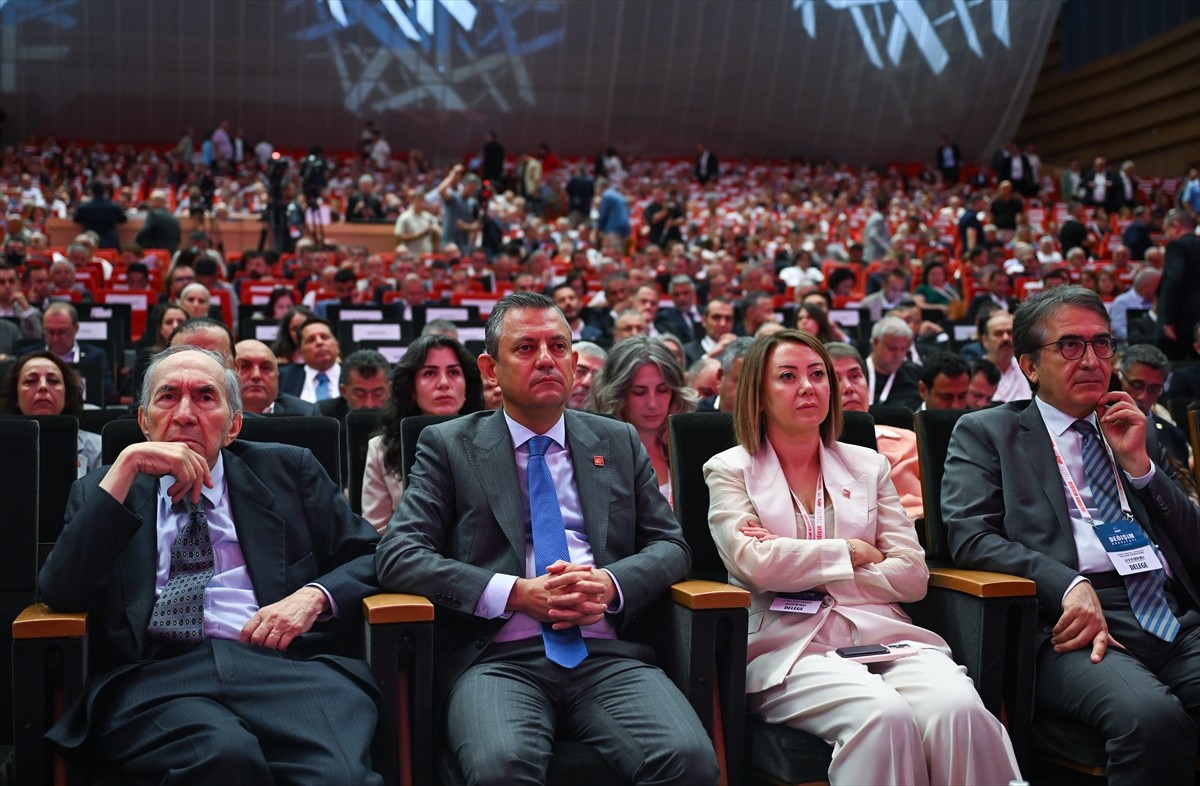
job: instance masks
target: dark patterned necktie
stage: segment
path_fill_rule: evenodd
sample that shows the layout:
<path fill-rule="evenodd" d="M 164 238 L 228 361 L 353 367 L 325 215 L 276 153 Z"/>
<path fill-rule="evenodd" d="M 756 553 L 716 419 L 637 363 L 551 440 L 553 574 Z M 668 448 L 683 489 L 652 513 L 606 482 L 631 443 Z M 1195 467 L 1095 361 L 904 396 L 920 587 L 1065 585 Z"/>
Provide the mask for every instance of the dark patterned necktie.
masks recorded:
<path fill-rule="evenodd" d="M 1133 612 L 1144 629 L 1156 637 L 1169 642 L 1174 641 L 1181 627 L 1169 607 L 1163 589 L 1165 570 L 1161 569 L 1126 575 L 1124 579 Z M 1125 516 L 1119 505 L 1115 477 L 1106 452 L 1099 440 L 1095 429 L 1088 421 L 1077 421 L 1072 426 L 1082 437 L 1082 455 L 1085 474 L 1101 522 L 1120 522 Z M 1130 518 L 1126 523 L 1129 528 L 1141 530 L 1140 524 Z M 1142 532 L 1147 544 L 1151 540 Z"/>
<path fill-rule="evenodd" d="M 570 561 L 560 505 L 545 456 L 551 440 L 548 436 L 535 436 L 528 441 L 529 453 L 527 477 L 535 567 L 540 572 L 557 560 Z M 587 657 L 588 651 L 579 627 L 573 626 L 563 630 L 554 630 L 550 623 L 542 623 L 542 636 L 548 659 L 567 668 L 574 668 Z"/>
<path fill-rule="evenodd" d="M 204 638 L 204 597 L 206 585 L 214 574 L 214 555 L 202 499 L 199 505 L 186 501 L 182 503 L 188 510 L 188 520 L 180 530 L 172 547 L 169 578 L 155 604 L 147 631 L 154 637 L 196 643 Z"/>

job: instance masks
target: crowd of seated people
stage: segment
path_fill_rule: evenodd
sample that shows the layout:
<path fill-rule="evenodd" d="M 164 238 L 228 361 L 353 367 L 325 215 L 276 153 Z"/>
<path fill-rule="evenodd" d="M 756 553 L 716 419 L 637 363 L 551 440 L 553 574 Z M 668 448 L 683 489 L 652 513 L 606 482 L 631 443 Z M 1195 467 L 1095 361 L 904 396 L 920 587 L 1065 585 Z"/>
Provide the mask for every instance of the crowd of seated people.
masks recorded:
<path fill-rule="evenodd" d="M 808 457 L 841 462 L 851 471 L 867 460 L 856 453 L 833 457 L 825 423 L 845 411 L 1002 408 L 1032 398 L 1035 372 L 1019 352 L 1021 304 L 1064 285 L 1090 293 L 1112 319 L 1113 391 L 1124 391 L 1149 418 L 1148 451 L 1185 494 L 1195 498 L 1185 428 L 1158 399 L 1195 398 L 1200 319 L 1179 330 L 1194 310 L 1163 286 L 1196 224 L 1188 211 L 1171 207 L 1165 188 L 1112 212 L 1077 190 L 1060 203 L 1054 184 L 1029 197 L 1013 196 L 1010 183 L 955 185 L 895 167 L 880 172 L 827 162 L 723 162 L 722 177 L 700 184 L 681 162 L 636 162 L 621 183 L 596 182 L 596 191 L 627 206 L 629 232 L 602 233 L 588 214 L 554 215 L 554 192 L 588 167 L 546 167 L 537 211 L 512 191 L 484 187 L 463 171 L 397 165 L 383 171 L 355 159 L 337 167 L 325 195 L 334 206 L 379 188 L 384 216 L 414 207 L 444 229 L 420 252 L 406 229 L 391 253 L 337 243 L 335 223 L 284 252 L 224 249 L 200 232 L 183 249 L 105 248 L 86 230 L 65 250 L 47 246 L 40 213 L 19 203 L 6 231 L 0 284 L 0 326 L 11 325 L 13 356 L 24 348 L 79 363 L 88 342 L 75 340 L 76 306 L 106 302 L 112 292 L 149 293 L 139 333 L 124 336 L 133 356 L 108 358 L 119 378 L 141 379 L 156 353 L 179 342 L 214 349 L 239 379 L 246 414 L 335 415 L 364 408 L 382 415 L 367 448 L 360 503 L 364 518 L 382 535 L 401 510 L 399 423 L 408 414 L 466 415 L 504 404 L 504 374 L 480 373 L 476 340 L 445 335 L 476 330 L 489 309 L 508 293 L 543 292 L 560 308 L 578 357 L 563 406 L 610 416 L 633 426 L 664 496 L 670 500 L 668 416 L 697 409 L 733 413 L 745 455 L 788 435 L 803 437 Z M 189 207 L 199 170 L 187 170 L 176 185 L 170 153 L 57 145 L 49 140 L 6 155 L 0 177 L 61 201 L 65 217 L 93 180 L 146 196 L 173 187 L 162 204 Z M 849 550 L 848 571 L 883 563 L 894 536 L 938 501 L 922 500 L 914 434 L 895 422 L 877 425 L 879 494 L 896 492 L 887 510 L 868 515 L 869 537 Z M 828 374 L 824 403 L 802 429 L 771 409 L 766 375 L 783 351 L 818 359 Z M 8 370 L 9 412 L 75 411 L 71 368 L 43 360 L 36 375 L 25 362 Z M 713 524 L 731 572 L 758 592 L 777 589 L 756 579 L 751 550 L 770 558 L 775 533 L 725 518 Z M 249 161 L 216 178 L 216 205 L 266 208 L 261 166 Z M 347 328 L 344 311 L 379 309 L 379 325 L 400 325 L 401 357 L 394 364 Z M 972 734 L 989 737 L 987 755 L 946 775 L 951 781 L 983 768 L 1017 774 L 1004 733 L 974 724 Z M 790 681 L 758 705 L 781 721 L 816 731 L 832 720 L 796 714 Z M 735 486 L 733 454 L 710 470 L 731 475 L 722 505 L 752 511 L 755 495 Z M 917 591 L 895 586 L 881 594 L 874 614 L 895 624 L 894 605 Z M 118 384 L 107 395 L 110 406 L 125 405 L 141 391 Z M 850 640 L 832 628 L 803 657 Z M 668 193 L 679 218 L 669 232 L 658 226 Z M 967 685 L 957 709 L 982 724 Z M 853 717 L 838 746 L 872 730 Z M 21 389 L 57 386 L 27 409 Z M 810 477 L 795 514 L 813 515 Z M 907 743 L 930 756 L 940 744 L 918 735 Z M 427 313 L 457 308 L 479 313 L 447 321 Z M 754 389 L 762 424 L 738 400 Z M 1173 298 L 1172 319 L 1164 323 L 1162 301 Z M 901 778 L 848 766 L 843 772 Z M 937 762 L 904 763 L 936 773 Z"/>

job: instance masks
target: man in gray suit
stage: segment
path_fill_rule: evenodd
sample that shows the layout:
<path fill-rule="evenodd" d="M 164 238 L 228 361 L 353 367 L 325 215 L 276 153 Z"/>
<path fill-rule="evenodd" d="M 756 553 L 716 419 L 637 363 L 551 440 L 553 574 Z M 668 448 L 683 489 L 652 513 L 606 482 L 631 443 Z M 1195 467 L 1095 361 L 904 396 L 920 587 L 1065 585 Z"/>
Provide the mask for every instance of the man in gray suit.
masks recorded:
<path fill-rule="evenodd" d="M 646 647 L 620 638 L 627 625 L 687 572 L 691 556 L 635 431 L 618 421 L 565 409 L 576 368 L 570 330 L 561 311 L 544 294 L 516 293 L 499 300 L 488 321 L 480 367 L 483 379 L 503 390 L 503 411 L 477 413 L 424 429 L 399 507 L 376 557 L 381 584 L 393 590 L 426 594 L 436 605 L 435 698 L 449 756 L 443 764 L 455 780 L 475 784 L 543 784 L 556 735 L 590 743 L 629 783 L 713 784 L 718 775 L 712 746 L 689 704 L 661 671 L 649 665 Z M 561 557 L 548 559 L 545 541 L 556 536 Z"/>
<path fill-rule="evenodd" d="M 65 527 L 37 580 L 40 598 L 58 611 L 90 611 L 91 673 L 83 695 L 52 728 L 47 738 L 68 751 L 82 750 L 137 783 L 203 783 L 380 784 L 367 756 L 377 719 L 376 688 L 366 664 L 354 656 L 361 599 L 376 590 L 373 565 L 377 534 L 362 518 L 353 514 L 343 495 L 309 451 L 291 446 L 233 442 L 243 424 L 237 376 L 215 352 L 184 345 L 168 348 L 150 363 L 138 418 L 148 440 L 125 448 L 111 466 L 96 469 L 72 487 Z"/>
<path fill-rule="evenodd" d="M 1011 573 L 1035 580 L 1039 609 L 1036 710 L 1042 718 L 1077 720 L 1096 730 L 1106 741 L 1108 784 L 1191 783 L 1194 773 L 1200 703 L 1200 598 L 1194 581 L 1200 566 L 1200 512 L 1164 469 L 1153 465 L 1146 451 L 1146 418 L 1126 392 L 1109 392 L 1110 367 L 1116 344 L 1105 308 L 1097 294 L 1079 287 L 1057 287 L 1038 294 L 1017 308 L 1012 337 L 1021 368 L 1035 390 L 1035 398 L 964 415 L 954 431 L 947 456 L 942 502 L 952 557 L 958 566 Z"/>

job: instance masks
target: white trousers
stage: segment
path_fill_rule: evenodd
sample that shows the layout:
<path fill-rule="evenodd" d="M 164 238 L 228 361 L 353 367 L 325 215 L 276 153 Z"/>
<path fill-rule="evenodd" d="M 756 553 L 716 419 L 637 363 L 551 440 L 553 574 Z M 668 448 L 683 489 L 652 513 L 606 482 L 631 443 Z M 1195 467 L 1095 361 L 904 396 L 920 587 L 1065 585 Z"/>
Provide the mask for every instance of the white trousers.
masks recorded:
<path fill-rule="evenodd" d="M 936 650 L 922 650 L 919 654 L 885 663 L 865 664 L 823 654 L 831 647 L 814 641 L 781 685 L 748 696 L 750 708 L 769 722 L 788 725 L 827 740 L 834 748 L 828 779 L 833 786 L 859 786 L 864 784 L 963 785 L 1003 784 L 1020 777 L 1011 743 L 1003 726 L 984 706 L 964 668 Z M 820 634 L 832 633 L 846 645 L 852 641 L 849 624 L 835 614 L 824 628 L 843 628 L 844 638 L 823 629 Z"/>

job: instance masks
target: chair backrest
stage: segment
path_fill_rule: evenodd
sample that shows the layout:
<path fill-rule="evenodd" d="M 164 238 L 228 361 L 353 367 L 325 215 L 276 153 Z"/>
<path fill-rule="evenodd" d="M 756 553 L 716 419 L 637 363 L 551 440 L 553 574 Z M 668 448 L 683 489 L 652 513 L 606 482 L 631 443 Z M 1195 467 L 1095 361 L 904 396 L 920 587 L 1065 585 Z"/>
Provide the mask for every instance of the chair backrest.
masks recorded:
<path fill-rule="evenodd" d="M 340 423 L 334 418 L 319 416 L 286 416 L 245 417 L 238 439 L 259 442 L 270 442 L 305 447 L 311 450 L 335 483 L 341 484 L 340 459 Z M 110 465 L 127 446 L 144 441 L 144 435 L 135 419 L 113 420 L 104 426 L 102 434 L 102 462 Z"/>
<path fill-rule="evenodd" d="M 914 425 L 913 416 L 913 410 L 902 405 L 890 404 L 877 404 L 869 407 L 869 411 L 875 422 L 881 425 L 912 430 Z"/>
<path fill-rule="evenodd" d="M 407 476 L 415 461 L 417 445 L 421 432 L 425 427 L 450 420 L 459 415 L 414 415 L 402 419 L 400 424 L 401 456 L 401 480 L 407 480 Z"/>
<path fill-rule="evenodd" d="M 371 435 L 378 426 L 381 411 L 376 409 L 363 409 L 348 412 L 345 420 L 346 430 L 345 436 L 348 460 L 346 484 L 349 490 L 349 501 L 355 513 L 361 514 L 361 498 L 365 470 L 367 447 Z"/>
<path fill-rule="evenodd" d="M 85 409 L 80 417 L 80 429 L 94 433 L 99 435 L 103 433 L 103 427 L 110 422 L 128 415 L 130 410 L 126 407 L 113 407 L 100 409 Z"/>
<path fill-rule="evenodd" d="M 708 528 L 709 494 L 702 472 L 703 465 L 714 455 L 734 446 L 736 442 L 731 414 L 723 412 L 699 412 L 673 415 L 669 418 L 669 436 L 671 455 L 671 475 L 674 510 L 692 554 L 691 578 L 726 581 L 727 571 L 719 555 Z"/>
<path fill-rule="evenodd" d="M 964 410 L 926 410 L 916 413 L 916 431 L 920 474 L 923 499 L 927 500 L 924 511 L 926 533 L 924 543 L 927 561 L 932 564 L 939 562 L 950 564 L 950 558 L 946 531 L 940 503 L 942 483 L 949 442 L 953 431 Z"/>
<path fill-rule="evenodd" d="M 843 411 L 843 431 L 837 440 L 844 443 L 861 446 L 877 451 L 877 443 L 874 429 L 876 422 L 872 414 L 850 411 Z"/>
<path fill-rule="evenodd" d="M 79 421 L 71 415 L 41 415 L 33 417 L 40 425 L 39 443 L 40 447 L 39 492 L 38 565 L 44 562 L 63 527 L 67 502 L 70 490 L 78 475 L 78 438 Z"/>
<path fill-rule="evenodd" d="M 0 496 L 3 500 L 4 511 L 2 533 L 4 548 L 0 549 L 0 592 L 22 591 L 32 593 L 35 587 L 38 568 L 37 551 L 39 520 L 39 491 L 41 458 L 40 443 L 41 424 L 36 418 L 16 417 L 1 417 L 0 422 L 0 443 L 5 447 L 0 452 Z"/>
<path fill-rule="evenodd" d="M 12 643 L 10 622 L 26 606 L 34 601 L 38 568 L 39 482 L 40 453 L 39 448 L 40 423 L 31 418 L 5 417 L 0 419 L 0 475 L 0 496 L 3 500 L 4 510 L 0 532 L 4 546 L 0 550 L 0 616 L 6 623 L 0 636 L 0 672 L 7 676 L 12 674 Z M 0 744 L 9 745 L 13 742 L 13 717 L 12 690 L 0 690 Z"/>

